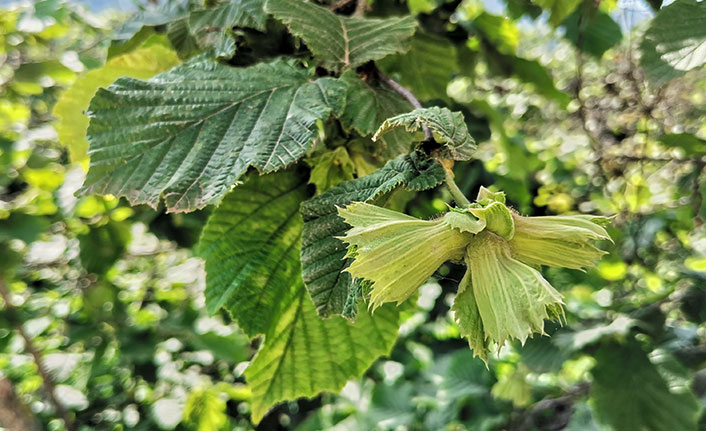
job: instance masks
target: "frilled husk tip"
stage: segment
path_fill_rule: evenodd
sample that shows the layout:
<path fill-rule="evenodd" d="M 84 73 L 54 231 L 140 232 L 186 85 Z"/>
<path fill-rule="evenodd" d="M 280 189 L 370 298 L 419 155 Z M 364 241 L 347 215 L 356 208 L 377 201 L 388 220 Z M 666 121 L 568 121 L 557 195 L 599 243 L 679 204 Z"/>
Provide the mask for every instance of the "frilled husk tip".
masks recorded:
<path fill-rule="evenodd" d="M 515 233 L 510 242 L 513 256 L 522 261 L 531 265 L 543 265 L 576 269 L 581 269 L 593 266 L 606 252 L 596 247 L 593 242 L 599 240 L 612 240 L 603 226 L 609 219 L 604 217 L 577 215 L 569 216 L 525 217 L 513 213 L 513 219 L 515 227 Z"/>
<path fill-rule="evenodd" d="M 471 233 L 462 231 L 451 225 L 459 225 L 455 215 L 452 224 L 444 217 L 434 220 L 421 220 L 404 214 L 365 203 L 355 203 L 343 208 L 339 208 L 339 215 L 352 227 L 345 236 L 340 238 L 349 245 L 349 257 L 354 257 L 354 261 L 346 270 L 354 277 L 369 280 L 372 284 L 370 290 L 370 307 L 374 309 L 386 302 L 402 302 L 415 292 L 445 262 L 451 260 L 462 260 L 465 249 L 472 237 Z"/>
<path fill-rule="evenodd" d="M 523 343 L 535 333 L 544 334 L 544 319 L 561 321 L 564 316 L 562 297 L 543 277 L 540 272 L 514 258 L 507 240 L 491 232 L 484 231 L 474 237 L 467 249 L 466 261 L 468 268 L 457 294 L 452 310 L 463 335 L 468 338 L 470 346 L 476 355 L 485 361 L 493 344 L 501 347 L 507 340 L 516 339 Z"/>

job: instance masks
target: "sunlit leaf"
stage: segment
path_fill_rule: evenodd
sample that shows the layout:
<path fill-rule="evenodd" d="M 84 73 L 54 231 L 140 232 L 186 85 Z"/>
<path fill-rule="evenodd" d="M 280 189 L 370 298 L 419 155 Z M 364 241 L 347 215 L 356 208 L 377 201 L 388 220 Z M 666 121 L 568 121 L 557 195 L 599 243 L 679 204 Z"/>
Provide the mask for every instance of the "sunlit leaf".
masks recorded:
<path fill-rule="evenodd" d="M 397 336 L 398 314 L 394 305 L 379 308 L 372 317 L 362 304 L 358 311 L 356 322 L 352 323 L 338 316 L 325 319 L 319 317 L 298 275 L 292 282 L 293 296 L 281 298 L 286 307 L 266 336 L 262 347 L 245 372 L 246 379 L 253 390 L 252 409 L 252 420 L 257 423 L 272 405 L 280 401 L 312 396 L 324 390 L 337 392 L 351 379 L 359 377 L 372 363 L 379 356 L 389 352 Z"/>
<path fill-rule="evenodd" d="M 356 167 L 354 163 L 351 159 L 345 147 L 340 146 L 333 150 L 324 152 L 323 154 L 307 159 L 307 163 L 312 167 L 309 182 L 315 185 L 318 193 L 323 192 L 344 181 L 353 180 Z"/>
<path fill-rule="evenodd" d="M 68 147 L 72 161 L 79 162 L 87 160 L 88 143 L 85 136 L 89 120 L 84 113 L 88 107 L 90 101 L 98 88 L 107 86 L 120 76 L 126 76 L 145 79 L 170 68 L 179 63 L 175 52 L 156 40 L 150 45 L 127 54 L 123 54 L 108 61 L 104 67 L 89 72 L 82 76 L 66 91 L 62 94 L 54 108 L 54 115 L 59 118 L 55 126 L 62 144 Z"/>
<path fill-rule="evenodd" d="M 208 311 L 213 313 L 224 307 L 250 337 L 265 333 L 271 326 L 280 306 L 281 299 L 292 289 L 291 280 L 296 278 L 300 271 L 298 246 L 302 224 L 298 205 L 310 195 L 307 188 L 306 176 L 294 170 L 259 177 L 254 176 L 226 196 L 211 216 L 202 233 L 197 252 L 206 261 L 207 287 L 205 294 Z"/>
<path fill-rule="evenodd" d="M 645 33 L 640 49 L 642 54 L 640 63 L 651 83 L 659 85 L 679 76 L 690 70 L 703 66 L 706 62 L 706 3 L 693 0 L 680 0 L 669 5 L 660 10 Z"/>

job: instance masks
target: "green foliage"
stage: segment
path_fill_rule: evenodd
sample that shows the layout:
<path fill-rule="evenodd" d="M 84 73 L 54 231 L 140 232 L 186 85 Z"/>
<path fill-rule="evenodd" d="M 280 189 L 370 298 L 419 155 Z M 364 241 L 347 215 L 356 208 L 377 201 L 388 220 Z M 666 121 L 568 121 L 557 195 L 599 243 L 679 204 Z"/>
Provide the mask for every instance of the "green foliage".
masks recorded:
<path fill-rule="evenodd" d="M 236 48 L 230 29 L 234 27 L 245 28 L 250 28 L 261 31 L 265 31 L 267 16 L 263 10 L 264 0 L 246 0 L 244 1 L 232 1 L 219 4 L 212 8 L 192 11 L 188 18 L 188 33 L 184 38 L 194 38 L 201 49 L 213 49 L 217 57 L 232 57 Z"/>
<path fill-rule="evenodd" d="M 85 137 L 88 126 L 88 118 L 83 114 L 88 108 L 91 99 L 99 88 L 107 86 L 119 77 L 126 76 L 137 78 L 148 78 L 177 64 L 178 60 L 173 50 L 166 46 L 160 41 L 156 41 L 148 45 L 129 53 L 114 57 L 101 68 L 93 70 L 83 75 L 72 85 L 70 89 L 63 93 L 54 108 L 54 114 L 58 119 L 56 127 L 60 142 L 68 147 L 73 162 L 87 162 L 88 143 Z"/>
<path fill-rule="evenodd" d="M 227 429 L 228 419 L 225 413 L 226 405 L 224 401 L 220 397 L 220 393 L 214 388 L 201 388 L 191 393 L 184 407 L 184 417 L 186 422 L 193 424 L 196 431 L 215 431 Z"/>
<path fill-rule="evenodd" d="M 378 60 L 388 55 L 409 50 L 409 40 L 416 30 L 416 22 L 412 17 L 392 18 L 383 20 L 373 19 L 348 18 L 337 15 L 323 8 L 301 0 L 267 0 L 265 10 L 287 26 L 292 34 L 302 39 L 313 54 L 327 68 L 339 71 L 348 68 L 354 68 L 372 60 Z"/>
<path fill-rule="evenodd" d="M 369 303 L 372 310 L 387 302 L 395 302 L 399 305 L 407 299 L 447 260 L 460 260 L 471 237 L 470 231 L 479 232 L 484 227 L 468 219 L 460 230 L 445 216 L 433 221 L 420 220 L 405 214 L 361 202 L 357 202 L 338 210 L 338 214 L 351 228 L 342 239 L 348 244 L 348 257 L 353 258 L 353 263 L 345 270 L 355 278 L 364 279 L 371 282 Z"/>
<path fill-rule="evenodd" d="M 328 118 L 332 112 L 341 114 L 345 86 L 332 78 L 311 79 L 311 73 L 290 61 L 278 60 L 242 69 L 228 67 L 202 56 L 144 82 L 122 77 L 106 90 L 100 89 L 92 101 L 89 110 L 92 119 L 88 131 L 91 161 L 90 169 L 81 193 L 107 193 L 127 197 L 132 204 L 145 203 L 156 208 L 162 196 L 170 211 L 188 211 L 201 208 L 223 196 L 251 164 L 264 173 L 275 171 L 293 163 L 303 155 L 317 135 L 317 121 Z M 126 125 L 116 129 L 116 121 Z"/>
<path fill-rule="evenodd" d="M 348 228 L 346 224 L 337 214 L 337 208 L 355 202 L 364 202 L 373 201 L 394 191 L 397 187 L 402 186 L 412 191 L 426 190 L 435 187 L 443 181 L 444 175 L 443 169 L 437 162 L 416 153 L 397 157 L 371 175 L 343 183 L 304 203 L 301 208 L 304 223 L 302 239 L 302 276 L 320 315 L 342 314 L 347 317 L 355 316 L 360 290 L 349 273 L 343 271 L 350 263 L 345 259 L 346 247 L 337 237 L 343 235 Z"/>
<path fill-rule="evenodd" d="M 651 83 L 656 85 L 662 84 L 691 70 L 706 65 L 706 20 L 705 16 L 706 5 L 702 2 L 698 2 L 694 0 L 682 0 L 665 7 L 655 18 L 646 32 L 640 47 L 642 55 L 640 63 Z"/>
<path fill-rule="evenodd" d="M 263 10 L 264 0 L 243 0 L 239 1 L 229 1 L 212 8 L 193 11 L 189 16 L 189 26 L 194 34 L 204 31 L 208 31 L 207 28 L 212 27 L 223 29 L 231 27 L 243 27 L 252 28 L 257 30 L 264 31 L 267 17 Z"/>
<path fill-rule="evenodd" d="M 387 57 L 381 61 L 381 65 L 387 72 L 400 77 L 399 82 L 406 87 L 410 88 L 420 100 L 429 100 L 446 97 L 446 88 L 449 81 L 459 70 L 459 66 L 456 47 L 446 39 L 432 34 L 417 31 L 412 39 L 409 51 L 403 54 Z"/>
<path fill-rule="evenodd" d="M 302 224 L 298 204 L 308 196 L 305 177 L 295 170 L 255 178 L 238 187 L 226 197 L 213 214 L 205 228 L 199 245 L 200 253 L 206 260 L 207 281 L 206 304 L 212 312 L 225 307 L 250 337 L 265 333 L 265 341 L 245 374 L 253 389 L 252 402 L 253 420 L 258 423 L 272 405 L 282 400 L 314 395 L 323 389 L 340 390 L 347 380 L 359 376 L 376 357 L 389 351 L 396 337 L 397 325 L 397 310 L 378 311 L 373 317 L 364 310 L 354 326 L 340 318 L 320 320 L 300 278 L 299 246 Z"/>
<path fill-rule="evenodd" d="M 469 133 L 462 112 L 453 112 L 446 108 L 431 107 L 431 108 L 419 109 L 387 119 L 382 124 L 373 137 L 373 141 L 378 139 L 392 129 L 403 126 L 407 132 L 417 131 L 423 127 L 428 127 L 434 134 L 434 140 L 443 146 L 440 156 L 446 159 L 466 161 L 470 160 L 476 148 L 475 141 Z"/>
<path fill-rule="evenodd" d="M 130 238 L 129 226 L 124 223 L 111 221 L 104 225 L 92 228 L 85 235 L 78 235 L 80 246 L 80 251 L 79 255 L 83 266 L 88 272 L 96 274 L 104 274 L 124 253 Z"/>
<path fill-rule="evenodd" d="M 699 409 L 697 401 L 687 387 L 678 386 L 666 379 L 650 361 L 639 345 L 633 341 L 623 345 L 615 343 L 602 346 L 596 354 L 597 365 L 592 371 L 594 382 L 591 389 L 593 402 L 596 406 L 599 418 L 609 424 L 617 431 L 624 431 L 638 429 L 646 429 L 658 431 L 679 429 L 684 431 L 697 429 L 696 422 Z"/>
<path fill-rule="evenodd" d="M 672 134 L 668 134 L 661 137 L 660 142 L 668 148 L 680 148 L 688 156 L 706 156 L 706 139 L 701 139 L 692 134 L 684 133 L 674 133 Z"/>
<path fill-rule="evenodd" d="M 396 340 L 399 323 L 398 312 L 393 306 L 378 310 L 373 316 L 365 309 L 358 310 L 356 322 L 352 323 L 338 316 L 327 319 L 320 319 L 301 281 L 291 280 L 294 291 L 290 297 L 283 298 L 283 310 L 266 335 L 264 343 L 244 375 L 253 389 L 252 412 L 253 421 L 257 423 L 272 406 L 280 401 L 313 396 L 324 390 L 340 391 L 348 380 L 360 377 L 380 355 L 388 354 Z"/>
<path fill-rule="evenodd" d="M 592 55 L 600 58 L 607 50 L 616 46 L 622 40 L 622 33 L 619 25 L 611 18 L 609 14 L 599 10 L 590 11 L 587 13 L 577 10 L 568 17 L 562 24 L 566 31 L 565 37 L 571 41 L 578 49 Z"/>
<path fill-rule="evenodd" d="M 207 276 L 206 305 L 211 314 L 225 307 L 246 333 L 252 337 L 266 332 L 274 323 L 283 306 L 282 298 L 288 296 L 295 287 L 291 284 L 299 272 L 298 245 L 302 223 L 299 213 L 299 203 L 308 197 L 307 180 L 295 171 L 287 171 L 271 175 L 252 178 L 227 195 L 211 216 L 202 233 L 197 252 L 205 259 Z"/>
<path fill-rule="evenodd" d="M 335 149 L 311 158 L 306 162 L 312 166 L 309 183 L 314 184 L 319 193 L 327 190 L 344 181 L 352 180 L 356 171 L 355 163 L 351 159 L 345 147 L 338 147 Z"/>
<path fill-rule="evenodd" d="M 366 82 L 350 70 L 342 74 L 340 80 L 346 83 L 348 87 L 345 109 L 340 119 L 344 128 L 354 131 L 362 136 L 372 135 L 383 121 L 389 117 L 409 111 L 412 107 L 409 103 L 387 86 L 377 81 Z M 383 145 L 375 152 L 391 157 L 407 153 L 411 150 L 412 137 L 400 129 L 387 134 L 378 142 Z"/>
<path fill-rule="evenodd" d="M 548 10 L 550 12 L 550 16 L 549 20 L 553 25 L 558 26 L 566 18 L 581 4 L 582 0 L 532 0 L 532 2 L 541 7 Z"/>
<path fill-rule="evenodd" d="M 703 427 L 704 310 L 706 186 L 704 136 L 703 2 L 679 0 L 661 9 L 661 1 L 650 1 L 656 18 L 638 25 L 621 2 L 506 0 L 505 11 L 486 11 L 483 1 L 185 0 L 143 4 L 131 19 L 109 13 L 96 16 L 65 0 L 47 0 L 4 7 L 0 14 L 0 381 L 27 407 L 11 411 L 52 430 L 366 430 L 697 430 Z M 0 421 L 8 415 L 4 399 L 0 401 Z"/>

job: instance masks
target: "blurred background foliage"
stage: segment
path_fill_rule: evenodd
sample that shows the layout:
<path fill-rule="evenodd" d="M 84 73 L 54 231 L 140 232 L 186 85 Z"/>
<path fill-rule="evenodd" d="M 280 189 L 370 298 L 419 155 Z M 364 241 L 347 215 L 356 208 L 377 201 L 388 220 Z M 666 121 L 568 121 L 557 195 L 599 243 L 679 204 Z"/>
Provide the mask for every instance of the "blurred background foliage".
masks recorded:
<path fill-rule="evenodd" d="M 448 311 L 463 268 L 448 263 L 425 286 L 408 310 L 393 354 L 377 361 L 361 380 L 350 382 L 340 395 L 327 394 L 278 406 L 257 428 L 263 430 L 468 430 L 669 431 L 706 430 L 706 224 L 706 72 L 701 68 L 665 82 L 647 78 L 653 69 L 639 53 L 652 16 L 662 2 L 514 0 L 499 1 L 374 0 L 369 15 L 414 13 L 421 24 L 412 53 L 385 59 L 380 66 L 430 105 L 445 105 L 464 112 L 471 133 L 480 144 L 476 160 L 455 166 L 458 183 L 471 197 L 482 184 L 505 190 L 512 205 L 523 214 L 544 215 L 582 212 L 616 215 L 610 231 L 615 243 L 596 269 L 584 272 L 547 269 L 547 279 L 565 295 L 567 324 L 546 329 L 551 336 L 502 347 L 487 368 L 469 351 Z M 0 11 L 0 347 L 0 424 L 13 429 L 84 430 L 249 430 L 249 389 L 241 374 L 257 348 L 226 315 L 209 316 L 203 307 L 204 270 L 191 250 L 209 211 L 171 215 L 108 197 L 75 197 L 86 167 L 85 117 L 79 115 L 96 89 L 125 74 L 145 79 L 191 55 L 203 41 L 180 26 L 190 2 L 170 2 L 131 18 L 120 12 L 93 14 L 79 4 L 61 0 L 5 5 Z M 443 210 L 451 198 L 444 189 L 395 198 L 411 215 L 428 218 Z M 348 178 L 347 164 L 332 159 L 326 186 Z M 247 59 L 248 33 L 236 36 L 243 42 Z M 153 7 L 130 3 L 129 8 Z"/>

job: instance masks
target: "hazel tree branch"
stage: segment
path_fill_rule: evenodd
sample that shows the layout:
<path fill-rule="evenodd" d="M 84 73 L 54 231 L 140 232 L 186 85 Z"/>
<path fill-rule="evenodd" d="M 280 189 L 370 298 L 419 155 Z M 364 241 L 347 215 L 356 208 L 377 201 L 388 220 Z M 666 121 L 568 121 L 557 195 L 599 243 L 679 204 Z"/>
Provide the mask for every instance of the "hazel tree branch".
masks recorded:
<path fill-rule="evenodd" d="M 329 10 L 334 11 L 338 10 L 346 6 L 354 1 L 355 0 L 340 0 L 335 3 L 329 7 Z"/>
<path fill-rule="evenodd" d="M 390 87 L 394 91 L 408 101 L 415 109 L 419 109 L 423 108 L 422 104 L 410 90 L 403 86 L 393 79 L 385 74 L 378 68 L 376 71 L 379 79 Z M 426 141 L 433 142 L 433 134 L 431 131 L 426 125 L 422 125 Z"/>
<path fill-rule="evenodd" d="M 453 169 L 454 161 L 435 157 L 443 167 L 445 172 L 445 183 L 457 205 L 463 208 L 467 208 L 471 206 L 471 202 L 466 197 L 455 182 L 454 179 Z M 375 70 L 380 80 L 409 102 L 415 109 L 419 109 L 423 108 L 422 104 L 410 90 L 403 86 L 393 79 L 388 76 L 378 69 Z M 434 142 L 433 134 L 430 128 L 422 123 L 422 126 L 426 142 Z"/>
<path fill-rule="evenodd" d="M 352 15 L 354 17 L 361 17 L 365 14 L 367 7 L 367 0 L 357 0 L 356 4 L 356 8 Z"/>

